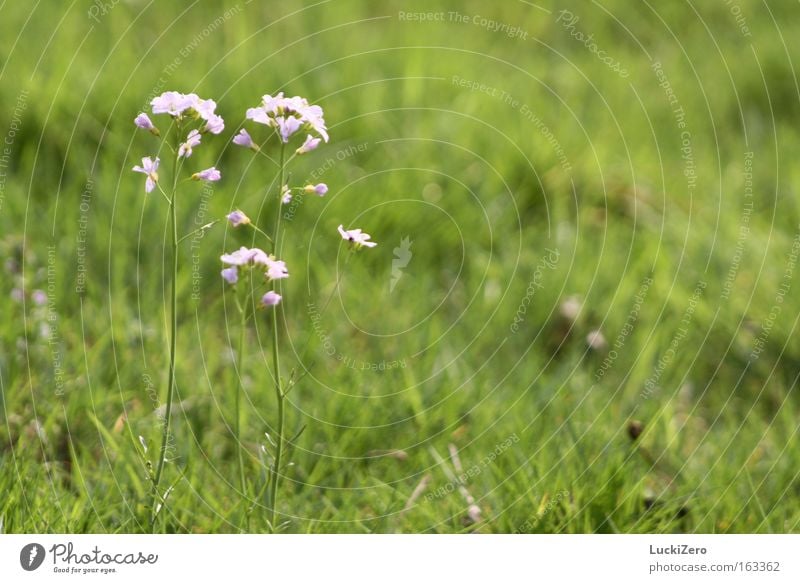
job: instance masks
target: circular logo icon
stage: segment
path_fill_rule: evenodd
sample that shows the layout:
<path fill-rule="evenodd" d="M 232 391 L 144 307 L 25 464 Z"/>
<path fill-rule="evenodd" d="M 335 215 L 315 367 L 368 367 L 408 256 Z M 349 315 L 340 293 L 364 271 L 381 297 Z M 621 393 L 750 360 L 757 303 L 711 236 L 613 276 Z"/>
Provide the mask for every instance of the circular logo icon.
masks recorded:
<path fill-rule="evenodd" d="M 45 550 L 43 546 L 37 543 L 30 543 L 23 547 L 20 553 L 20 563 L 23 569 L 27 571 L 33 571 L 40 567 L 45 558 Z"/>

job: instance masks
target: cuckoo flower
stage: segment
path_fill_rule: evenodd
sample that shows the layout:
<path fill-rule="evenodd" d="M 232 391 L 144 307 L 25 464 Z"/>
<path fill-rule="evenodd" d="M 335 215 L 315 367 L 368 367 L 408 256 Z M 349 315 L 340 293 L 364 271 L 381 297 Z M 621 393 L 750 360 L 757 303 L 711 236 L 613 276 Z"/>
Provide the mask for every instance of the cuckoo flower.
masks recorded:
<path fill-rule="evenodd" d="M 342 238 L 352 244 L 356 250 L 362 247 L 375 247 L 378 243 L 370 241 L 371 235 L 362 232 L 361 229 L 344 230 L 342 225 L 339 225 L 338 230 Z"/>
<path fill-rule="evenodd" d="M 290 116 L 285 118 L 281 116 L 274 119 L 283 143 L 288 143 L 290 137 L 300 129 L 302 122 L 295 117 Z"/>
<path fill-rule="evenodd" d="M 289 277 L 288 270 L 284 261 L 275 259 L 273 256 L 268 256 L 266 263 L 267 270 L 265 274 L 267 279 L 272 280 L 281 279 Z"/>
<path fill-rule="evenodd" d="M 221 179 L 221 173 L 214 166 L 209 168 L 193 174 L 192 177 L 193 180 L 202 180 L 210 182 L 215 182 Z"/>
<path fill-rule="evenodd" d="M 316 185 L 309 184 L 304 187 L 304 192 L 308 194 L 316 194 L 321 197 L 325 195 L 328 191 L 328 186 L 324 183 L 320 183 Z"/>
<path fill-rule="evenodd" d="M 329 138 L 321 107 L 316 105 L 310 105 L 307 100 L 299 96 L 287 97 L 281 92 L 275 96 L 267 95 L 262 96 L 262 104 L 258 107 L 248 109 L 246 115 L 248 119 L 277 129 L 283 143 L 287 143 L 292 135 L 302 128 L 315 132 L 326 142 Z M 303 153 L 314 149 L 318 143 L 313 142 L 313 138 L 309 136 L 297 153 Z"/>
<path fill-rule="evenodd" d="M 232 285 L 238 282 L 238 270 L 236 266 L 232 266 L 221 270 L 221 275 L 226 282 Z"/>
<path fill-rule="evenodd" d="M 147 130 L 154 135 L 159 136 L 160 132 L 159 131 L 150 119 L 146 113 L 142 112 L 135 118 L 134 122 L 137 127 Z"/>
<path fill-rule="evenodd" d="M 282 299 L 281 295 L 273 291 L 269 291 L 265 293 L 261 299 L 261 305 L 264 307 L 273 307 L 280 303 Z"/>
<path fill-rule="evenodd" d="M 185 111 L 192 108 L 196 97 L 188 96 L 175 91 L 167 91 L 156 97 L 151 101 L 152 111 L 155 114 L 161 114 L 165 113 L 177 118 Z"/>
<path fill-rule="evenodd" d="M 158 180 L 158 176 L 157 172 L 160 160 L 157 156 L 154 161 L 149 157 L 144 157 L 142 160 L 142 166 L 134 166 L 132 171 L 141 173 L 146 175 L 145 189 L 146 193 L 150 193 L 155 187 Z"/>
<path fill-rule="evenodd" d="M 241 225 L 246 225 L 251 223 L 250 219 L 243 212 L 239 210 L 234 210 L 226 216 L 227 219 L 233 227 L 237 227 Z"/>
<path fill-rule="evenodd" d="M 202 131 L 217 135 L 221 133 L 224 129 L 224 121 L 222 117 L 218 115 L 212 115 L 208 120 Z"/>
<path fill-rule="evenodd" d="M 195 147 L 199 145 L 201 141 L 201 135 L 198 130 L 194 129 L 189 133 L 185 142 L 180 145 L 178 153 L 178 156 L 187 158 L 191 156 L 193 151 L 193 147 Z"/>
<path fill-rule="evenodd" d="M 241 129 L 239 133 L 233 139 L 233 143 L 239 146 L 249 148 L 255 151 L 259 150 L 258 146 L 254 143 L 250 135 L 245 129 Z"/>
<path fill-rule="evenodd" d="M 315 138 L 309 134 L 304 142 L 301 147 L 300 147 L 295 151 L 299 155 L 309 152 L 317 148 L 321 140 L 320 138 Z"/>

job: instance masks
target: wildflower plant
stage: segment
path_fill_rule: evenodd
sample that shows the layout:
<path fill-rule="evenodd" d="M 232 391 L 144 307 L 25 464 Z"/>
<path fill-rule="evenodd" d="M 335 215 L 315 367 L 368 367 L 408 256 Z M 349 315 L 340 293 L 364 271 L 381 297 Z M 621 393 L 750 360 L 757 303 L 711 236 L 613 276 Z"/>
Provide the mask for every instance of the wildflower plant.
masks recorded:
<path fill-rule="evenodd" d="M 159 173 L 162 159 L 157 155 L 142 158 L 142 164 L 134 166 L 132 170 L 145 175 L 145 195 L 157 189 L 168 205 L 171 228 L 171 243 L 172 265 L 170 285 L 169 340 L 169 364 L 167 374 L 167 388 L 160 449 L 154 466 L 147 457 L 147 445 L 142 438 L 141 453 L 148 471 L 152 489 L 151 527 L 155 527 L 157 517 L 171 488 L 161 491 L 161 484 L 167 459 L 172 411 L 176 382 L 176 368 L 178 325 L 177 320 L 177 284 L 179 265 L 179 242 L 190 235 L 179 238 L 177 217 L 178 195 L 181 186 L 189 179 L 209 181 L 219 181 L 222 174 L 214 167 L 187 174 L 185 165 L 206 134 L 220 134 L 224 128 L 224 119 L 216 113 L 216 103 L 210 99 L 203 99 L 193 93 L 186 94 L 169 90 L 151 101 L 152 113 L 169 117 L 169 126 L 162 132 L 144 111 L 133 120 L 136 126 L 161 139 L 158 151 L 171 161 L 169 174 Z M 166 181 L 167 187 L 161 186 Z"/>
<path fill-rule="evenodd" d="M 269 513 L 266 522 L 270 532 L 276 532 L 288 523 L 278 523 L 278 500 L 281 476 L 284 471 L 287 440 L 285 433 L 285 399 L 297 380 L 293 371 L 286 380 L 281 364 L 279 311 L 284 297 L 280 291 L 281 281 L 290 277 L 290 268 L 277 255 L 284 234 L 281 228 L 281 206 L 291 201 L 294 194 L 325 196 L 329 191 L 325 183 L 294 185 L 287 184 L 287 169 L 294 158 L 313 151 L 329 138 L 322 108 L 300 97 L 285 97 L 282 92 L 274 96 L 264 95 L 260 104 L 246 111 L 246 119 L 254 125 L 250 130 L 241 128 L 232 139 L 233 144 L 263 156 L 268 148 L 277 148 L 278 169 L 274 191 L 267 191 L 268 200 L 274 207 L 274 222 L 263 230 L 240 209 L 232 209 L 225 218 L 232 229 L 251 228 L 263 239 L 268 250 L 243 246 L 221 255 L 221 276 L 239 315 L 239 340 L 236 354 L 237 384 L 234 395 L 233 436 L 236 442 L 238 474 L 242 503 L 249 505 L 245 513 L 248 529 L 250 516 L 256 505 L 248 502 L 264 499 Z M 148 459 L 146 442 L 142 440 L 140 453 L 150 473 L 153 503 L 151 517 L 154 524 L 172 486 L 160 492 L 170 434 L 170 419 L 175 390 L 175 371 L 178 327 L 176 314 L 177 298 L 175 282 L 178 274 L 178 244 L 194 232 L 179 238 L 176 218 L 179 186 L 186 181 L 219 181 L 222 173 L 215 167 L 194 171 L 183 170 L 196 148 L 205 145 L 207 134 L 218 134 L 224 130 L 224 121 L 216 112 L 216 102 L 193 95 L 169 91 L 152 100 L 152 114 L 169 116 L 171 124 L 164 132 L 161 150 L 166 148 L 171 159 L 171 188 L 162 188 L 163 177 L 159 173 L 161 161 L 158 156 L 145 158 L 132 170 L 145 175 L 145 192 L 149 194 L 157 189 L 169 205 L 172 228 L 172 255 L 173 261 L 170 321 L 170 349 L 165 417 L 162 429 L 162 445 L 154 468 Z M 272 371 L 276 419 L 272 434 L 265 432 L 266 442 L 262 449 L 267 477 L 259 487 L 249 482 L 241 445 L 242 417 L 241 413 L 242 371 L 248 324 L 256 325 L 266 311 L 271 329 Z M 369 235 L 358 229 L 346 230 L 339 224 L 338 233 L 351 247 L 352 251 L 376 246 Z M 162 137 L 162 132 L 144 112 L 135 117 L 135 125 L 157 137 Z M 200 228 L 203 232 L 218 220 Z"/>

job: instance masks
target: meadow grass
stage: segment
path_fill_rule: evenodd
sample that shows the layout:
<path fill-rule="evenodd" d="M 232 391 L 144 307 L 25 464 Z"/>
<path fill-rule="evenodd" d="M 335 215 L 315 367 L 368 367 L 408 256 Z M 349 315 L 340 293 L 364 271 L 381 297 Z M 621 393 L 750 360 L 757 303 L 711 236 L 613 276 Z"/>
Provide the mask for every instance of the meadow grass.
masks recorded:
<path fill-rule="evenodd" d="M 404 2 L 396 6 L 350 0 L 268 3 L 242 2 L 110 3 L 88 15 L 94 4 L 0 3 L 0 132 L 8 137 L 0 202 L 3 298 L 24 290 L 24 301 L 0 301 L 0 493 L 2 532 L 147 532 L 149 489 L 139 436 L 157 450 L 168 360 L 169 230 L 167 207 L 130 170 L 152 146 L 131 122 L 152 94 L 171 89 L 214 97 L 228 124 L 222 140 L 196 150 L 192 163 L 224 170 L 220 184 L 182 192 L 178 223 L 184 234 L 238 207 L 266 222 L 275 164 L 225 146 L 262 94 L 283 90 L 323 105 L 333 140 L 294 164 L 292 175 L 331 186 L 326 198 L 305 197 L 284 224 L 293 237 L 281 256 L 292 268 L 282 306 L 285 369 L 302 375 L 287 401 L 288 467 L 278 511 L 297 533 L 471 532 L 796 532 L 800 519 L 797 440 L 800 345 L 794 334 L 800 302 L 794 279 L 800 219 L 796 202 L 799 92 L 791 42 L 800 23 L 797 6 L 738 0 L 750 37 L 726 4 L 580 2 Z M 247 334 L 242 370 L 241 450 L 233 438 L 239 321 L 219 278 L 220 253 L 262 241 L 218 223 L 201 239 L 185 241 L 178 285 L 180 342 L 170 456 L 162 484 L 173 486 L 158 527 L 163 532 L 230 532 L 267 530 L 268 496 L 242 506 L 237 460 L 241 451 L 254 494 L 267 477 L 262 449 L 276 421 L 268 317 Z M 380 245 L 349 260 L 336 232 L 338 223 L 363 227 Z M 599 60 L 576 33 L 588 36 L 627 71 L 626 78 Z M 525 39 L 490 30 L 476 15 L 521 28 Z M 391 264 L 405 237 L 412 255 L 397 279 Z M 481 515 L 476 523 L 452 476 L 460 474 Z M 445 20 L 411 21 L 398 13 L 442 12 Z M 585 338 L 600 329 L 607 345 L 590 348 Z M 574 296 L 582 305 L 576 318 L 562 308 Z M 36 288 L 47 292 L 42 306 L 32 300 Z"/>

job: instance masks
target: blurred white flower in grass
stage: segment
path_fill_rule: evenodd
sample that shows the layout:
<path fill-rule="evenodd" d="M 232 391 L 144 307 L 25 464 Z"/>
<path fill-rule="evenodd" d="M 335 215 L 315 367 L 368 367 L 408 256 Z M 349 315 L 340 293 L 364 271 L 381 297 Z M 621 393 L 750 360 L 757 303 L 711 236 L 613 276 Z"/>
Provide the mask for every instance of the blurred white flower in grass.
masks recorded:
<path fill-rule="evenodd" d="M 603 351 L 609 346 L 606 339 L 602 332 L 598 329 L 599 330 L 593 330 L 587 334 L 586 341 L 589 347 L 594 350 L 599 351 Z"/>
<path fill-rule="evenodd" d="M 576 321 L 582 308 L 582 304 L 578 296 L 573 295 L 568 297 L 563 300 L 559 307 L 559 314 L 570 321 Z"/>
<path fill-rule="evenodd" d="M 344 240 L 347 241 L 353 245 L 356 250 L 362 247 L 375 247 L 378 243 L 370 241 L 371 237 L 368 233 L 363 233 L 361 229 L 344 230 L 343 225 L 339 225 L 338 228 L 339 233 Z"/>
<path fill-rule="evenodd" d="M 48 299 L 47 295 L 43 290 L 37 289 L 32 292 L 32 298 L 34 303 L 38 306 L 42 306 L 46 304 Z"/>

